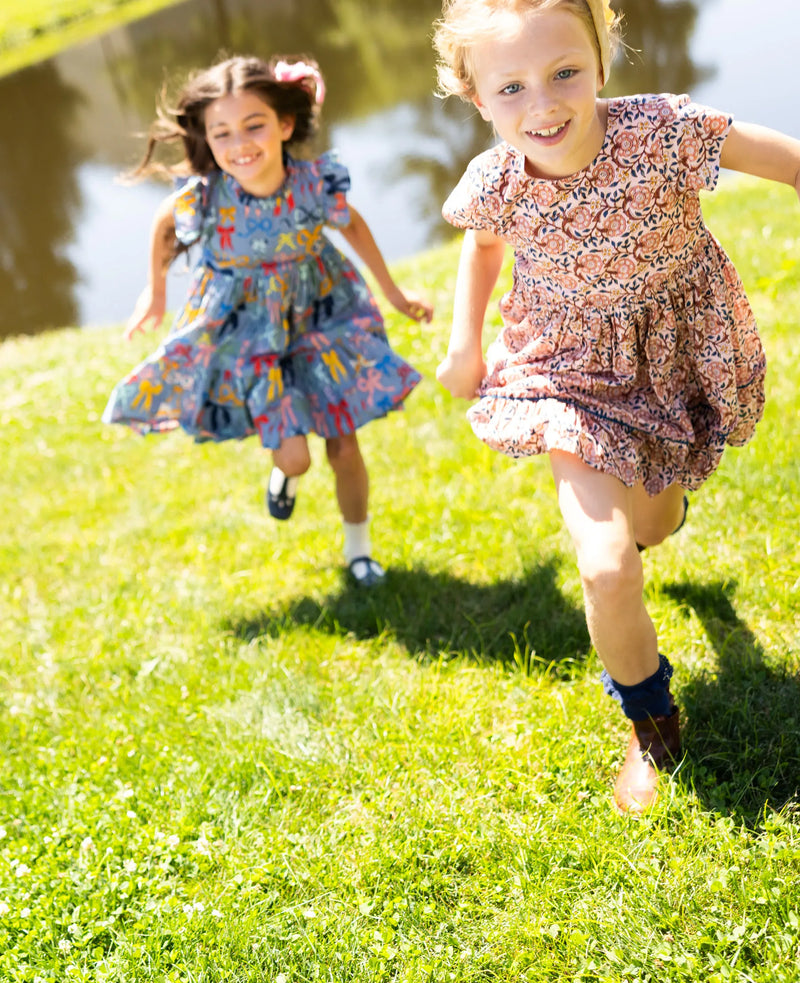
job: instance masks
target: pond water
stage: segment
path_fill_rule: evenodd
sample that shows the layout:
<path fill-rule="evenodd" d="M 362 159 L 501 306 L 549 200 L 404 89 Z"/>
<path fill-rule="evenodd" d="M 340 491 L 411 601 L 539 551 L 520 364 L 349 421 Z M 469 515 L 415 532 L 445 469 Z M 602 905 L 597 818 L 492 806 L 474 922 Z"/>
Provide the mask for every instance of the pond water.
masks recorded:
<path fill-rule="evenodd" d="M 137 160 L 162 81 L 213 61 L 220 51 L 260 54 L 312 52 L 321 63 L 328 85 L 319 148 L 337 147 L 352 176 L 351 202 L 364 214 L 389 262 L 412 254 L 454 234 L 440 217 L 440 206 L 469 159 L 491 143 L 491 135 L 477 113 L 458 101 L 436 99 L 430 24 L 441 12 L 440 0 L 190 0 L 69 50 L 51 60 L 0 79 L 0 118 L 5 136 L 0 157 L 0 337 L 74 324 L 97 326 L 125 320 L 146 278 L 148 232 L 152 214 L 167 188 L 153 181 L 123 188 L 115 178 Z M 797 42 L 800 35 L 800 8 L 791 0 L 625 0 L 617 5 L 625 13 L 628 56 L 618 60 L 607 94 L 686 90 L 700 101 L 800 137 L 800 118 L 795 109 Z M 185 280 L 170 274 L 169 305 L 179 303 Z"/>

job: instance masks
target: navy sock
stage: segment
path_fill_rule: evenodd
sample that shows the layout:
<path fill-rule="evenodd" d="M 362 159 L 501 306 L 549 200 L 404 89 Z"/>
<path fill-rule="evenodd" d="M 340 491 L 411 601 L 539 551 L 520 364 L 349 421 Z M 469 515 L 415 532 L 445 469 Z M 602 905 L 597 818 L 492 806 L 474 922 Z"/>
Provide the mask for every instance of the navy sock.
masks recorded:
<path fill-rule="evenodd" d="M 606 670 L 600 675 L 606 694 L 619 702 L 626 717 L 634 721 L 646 720 L 653 717 L 670 715 L 672 709 L 669 691 L 669 681 L 673 673 L 673 668 L 666 657 L 659 653 L 659 668 L 654 674 L 639 683 L 627 686 L 613 680 Z"/>

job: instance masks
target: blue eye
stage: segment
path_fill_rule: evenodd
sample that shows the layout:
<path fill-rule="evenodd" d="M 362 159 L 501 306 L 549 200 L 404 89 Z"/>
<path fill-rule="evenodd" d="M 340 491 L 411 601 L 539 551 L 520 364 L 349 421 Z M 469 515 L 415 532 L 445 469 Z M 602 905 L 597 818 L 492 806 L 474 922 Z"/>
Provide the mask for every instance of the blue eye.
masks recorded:
<path fill-rule="evenodd" d="M 501 89 L 501 94 L 506 95 L 513 95 L 518 93 L 522 88 L 521 84 L 517 83 L 511 83 Z"/>
<path fill-rule="evenodd" d="M 573 77 L 576 73 L 575 69 L 567 68 L 569 69 L 563 69 L 556 74 L 555 78 L 558 80 L 567 80 Z"/>

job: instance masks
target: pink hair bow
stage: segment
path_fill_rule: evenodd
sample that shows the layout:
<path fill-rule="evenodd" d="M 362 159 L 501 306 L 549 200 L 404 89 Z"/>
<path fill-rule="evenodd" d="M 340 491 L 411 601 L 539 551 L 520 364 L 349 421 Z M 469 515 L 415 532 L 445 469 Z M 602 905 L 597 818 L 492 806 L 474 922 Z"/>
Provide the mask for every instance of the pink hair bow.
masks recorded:
<path fill-rule="evenodd" d="M 313 80 L 315 87 L 314 99 L 317 105 L 321 105 L 325 96 L 325 86 L 321 74 L 317 68 L 301 61 L 292 63 L 278 61 L 273 68 L 273 75 L 279 82 L 295 83 L 309 79 Z"/>

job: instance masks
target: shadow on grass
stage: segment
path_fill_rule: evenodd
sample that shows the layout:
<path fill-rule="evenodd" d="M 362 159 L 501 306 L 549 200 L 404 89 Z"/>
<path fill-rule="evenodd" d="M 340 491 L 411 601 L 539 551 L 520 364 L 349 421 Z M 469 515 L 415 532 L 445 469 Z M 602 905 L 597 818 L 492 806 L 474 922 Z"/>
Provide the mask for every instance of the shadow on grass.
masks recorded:
<path fill-rule="evenodd" d="M 664 587 L 665 594 L 694 611 L 703 625 L 718 657 L 716 671 L 702 673 L 689 680 L 682 690 L 681 699 L 688 722 L 686 743 L 690 752 L 688 773 L 701 800 L 714 810 L 737 815 L 750 826 L 758 822 L 766 806 L 778 810 L 796 799 L 800 782 L 800 677 L 789 669 L 769 664 L 755 636 L 738 616 L 731 601 L 737 584 L 717 582 L 705 585 L 677 584 Z"/>
<path fill-rule="evenodd" d="M 388 570 L 385 583 L 368 591 L 346 583 L 340 591 L 320 601 L 306 597 L 295 600 L 281 608 L 230 624 L 227 628 L 246 640 L 279 634 L 291 625 L 301 625 L 338 635 L 367 639 L 389 634 L 421 661 L 457 656 L 517 665 L 525 672 L 551 671 L 559 676 L 572 676 L 577 662 L 583 662 L 590 645 L 583 610 L 569 604 L 557 587 L 557 568 L 549 563 L 527 571 L 521 578 L 484 585 L 464 581 L 445 573 L 432 573 L 423 569 Z"/>

